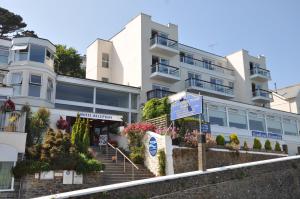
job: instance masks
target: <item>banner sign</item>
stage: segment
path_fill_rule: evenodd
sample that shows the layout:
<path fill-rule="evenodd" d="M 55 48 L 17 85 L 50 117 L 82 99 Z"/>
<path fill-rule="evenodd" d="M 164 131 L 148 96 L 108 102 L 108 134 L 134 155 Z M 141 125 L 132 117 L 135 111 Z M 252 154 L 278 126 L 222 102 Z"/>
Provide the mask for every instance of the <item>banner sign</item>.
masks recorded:
<path fill-rule="evenodd" d="M 92 113 L 80 112 L 79 114 L 81 118 L 97 119 L 104 120 L 118 121 L 122 121 L 122 116 L 116 115 L 102 114 L 96 113 Z"/>
<path fill-rule="evenodd" d="M 211 130 L 210 123 L 208 122 L 204 123 L 202 123 L 201 126 L 201 133 L 211 133 Z"/>
<path fill-rule="evenodd" d="M 157 152 L 157 142 L 155 138 L 156 137 L 151 137 L 149 141 L 149 154 L 150 152 L 151 156 L 155 156 Z"/>
<path fill-rule="evenodd" d="M 270 132 L 266 133 L 267 132 L 257 131 L 252 131 L 252 136 L 257 137 L 267 138 L 274 139 L 282 140 L 282 135 Z"/>
<path fill-rule="evenodd" d="M 183 118 L 195 115 L 202 114 L 202 96 L 198 95 L 186 94 L 186 96 L 185 96 L 179 100 L 175 101 L 171 104 L 171 120 L 173 121 L 177 119 Z"/>

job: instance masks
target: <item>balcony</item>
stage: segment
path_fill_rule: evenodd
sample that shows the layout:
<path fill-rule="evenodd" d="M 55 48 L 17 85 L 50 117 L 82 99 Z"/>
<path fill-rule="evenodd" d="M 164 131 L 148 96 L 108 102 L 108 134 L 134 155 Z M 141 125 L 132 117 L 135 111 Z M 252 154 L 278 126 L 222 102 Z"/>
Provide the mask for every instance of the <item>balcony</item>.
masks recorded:
<path fill-rule="evenodd" d="M 175 92 L 165 90 L 157 89 L 153 89 L 155 90 L 151 90 L 147 92 L 147 100 L 149 100 L 155 98 L 160 98 L 158 99 L 169 96 L 173 94 L 175 94 Z"/>
<path fill-rule="evenodd" d="M 273 100 L 273 96 L 271 91 L 260 89 L 255 89 L 257 90 L 253 91 L 253 95 L 252 100 L 253 101 L 257 103 L 263 103 L 261 104 L 272 102 Z"/>
<path fill-rule="evenodd" d="M 186 80 L 185 79 L 186 88 L 191 91 L 199 91 L 204 93 L 216 95 L 228 98 L 233 98 L 234 96 L 234 91 L 232 87 L 227 86 L 206 81 L 198 79 L 190 78 Z"/>
<path fill-rule="evenodd" d="M 20 153 L 24 153 L 25 151 L 26 138 L 27 134 L 26 135 L 25 130 L 26 114 L 20 112 L 14 111 L 15 112 L 1 113 L 0 114 L 0 136 L 1 144 L 4 144 L 9 145 L 13 147 Z"/>
<path fill-rule="evenodd" d="M 160 63 L 158 63 L 151 66 L 151 74 L 150 78 L 153 79 L 161 81 L 164 81 L 169 83 L 173 83 L 179 81 L 180 81 L 180 72 L 179 68 L 172 66 Z"/>
<path fill-rule="evenodd" d="M 208 63 L 201 60 L 195 59 L 190 57 L 180 56 L 180 61 L 181 63 L 185 63 L 191 65 L 195 65 L 193 66 L 199 67 L 203 69 L 217 73 L 224 75 L 227 75 L 234 76 L 234 70 L 229 69 L 224 67 L 213 64 Z"/>
<path fill-rule="evenodd" d="M 271 80 L 271 78 L 270 71 L 259 67 L 254 67 L 254 68 L 250 70 L 250 79 L 258 81 L 267 81 Z"/>
<path fill-rule="evenodd" d="M 178 46 L 178 42 L 174 40 L 169 39 L 158 35 L 156 35 L 151 38 L 150 39 L 150 49 L 152 52 L 164 54 L 168 56 L 173 56 L 177 54 L 179 54 Z"/>

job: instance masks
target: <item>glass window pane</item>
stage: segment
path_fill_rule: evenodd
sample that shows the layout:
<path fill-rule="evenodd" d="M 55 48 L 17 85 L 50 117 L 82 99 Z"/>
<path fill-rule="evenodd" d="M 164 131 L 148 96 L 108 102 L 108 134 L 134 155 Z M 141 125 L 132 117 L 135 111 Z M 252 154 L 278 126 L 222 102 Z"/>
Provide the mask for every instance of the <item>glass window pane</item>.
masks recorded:
<path fill-rule="evenodd" d="M 255 130 L 265 132 L 265 120 L 263 115 L 262 114 L 258 114 L 250 112 L 249 113 L 249 126 L 250 130 Z"/>
<path fill-rule="evenodd" d="M 74 101 L 88 103 L 93 103 L 93 92 L 94 88 L 85 86 L 75 85 L 70 84 L 61 82 L 58 82 L 56 86 L 56 99 Z"/>
<path fill-rule="evenodd" d="M 35 84 L 39 84 L 40 86 L 41 82 L 41 76 L 37 75 L 31 75 L 30 82 L 30 83 Z"/>
<path fill-rule="evenodd" d="M 229 109 L 228 112 L 229 122 L 229 126 L 232 127 L 243 129 L 247 129 L 247 123 L 246 112 L 241 110 L 231 109 Z"/>
<path fill-rule="evenodd" d="M 103 89 L 97 88 L 96 97 L 96 103 L 101 105 L 114 106 L 119 107 L 128 108 L 129 102 L 129 93 L 122 92 Z"/>
<path fill-rule="evenodd" d="M 93 108 L 89 107 L 75 106 L 74 105 L 60 104 L 56 103 L 55 106 L 55 108 L 59 109 L 70 110 L 84 112 L 93 112 Z"/>
<path fill-rule="evenodd" d="M 267 119 L 268 132 L 280 134 L 282 134 L 282 132 L 281 121 L 279 117 L 272 116 L 268 116 Z"/>
<path fill-rule="evenodd" d="M 0 190 L 3 189 L 11 189 L 12 183 L 12 177 L 11 170 L 14 164 L 14 162 L 0 162 Z"/>
<path fill-rule="evenodd" d="M 45 47 L 40 46 L 32 44 L 31 43 L 30 50 L 30 60 L 32 61 L 41 62 L 39 63 L 44 63 L 45 55 Z"/>
<path fill-rule="evenodd" d="M 213 124 L 217 125 L 222 126 L 227 126 L 227 120 L 226 116 L 225 107 L 211 106 L 209 106 L 209 120 L 210 124 L 215 125 Z"/>
<path fill-rule="evenodd" d="M 285 135 L 296 135 L 298 134 L 297 125 L 297 121 L 292 119 L 283 119 L 283 126 Z"/>
<path fill-rule="evenodd" d="M 27 95 L 35 97 L 40 97 L 40 93 L 41 87 L 40 85 L 30 84 L 29 87 L 29 94 Z"/>
<path fill-rule="evenodd" d="M 9 53 L 9 49 L 8 47 L 0 46 L 0 64 L 7 64 L 8 62 Z"/>
<path fill-rule="evenodd" d="M 136 94 L 131 94 L 131 108 L 133 109 L 137 109 L 138 105 L 137 103 L 139 102 L 137 101 L 138 95 Z"/>
<path fill-rule="evenodd" d="M 11 83 L 14 84 L 21 84 L 22 82 L 22 73 L 14 73 L 12 74 Z"/>
<path fill-rule="evenodd" d="M 53 88 L 53 83 L 52 79 L 48 79 L 47 90 L 47 100 L 51 101 L 52 100 Z"/>
<path fill-rule="evenodd" d="M 139 121 L 137 120 L 138 118 L 138 114 L 136 113 L 131 113 L 131 123 L 135 123 Z"/>

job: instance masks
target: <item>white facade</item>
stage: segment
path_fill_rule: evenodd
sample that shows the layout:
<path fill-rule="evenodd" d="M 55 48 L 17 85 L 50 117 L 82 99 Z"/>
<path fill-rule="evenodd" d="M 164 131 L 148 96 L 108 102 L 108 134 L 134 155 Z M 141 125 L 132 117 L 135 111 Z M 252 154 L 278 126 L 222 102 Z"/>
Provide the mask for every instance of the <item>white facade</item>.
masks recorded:
<path fill-rule="evenodd" d="M 96 39 L 87 49 L 87 70 L 86 77 L 90 79 L 103 80 L 121 84 L 141 87 L 141 102 L 145 102 L 154 97 L 161 97 L 184 90 L 197 93 L 201 92 L 203 95 L 243 102 L 255 105 L 268 107 L 272 99 L 272 93 L 268 91 L 268 82 L 271 78 L 270 73 L 266 68 L 266 61 L 264 56 L 253 57 L 245 50 L 241 50 L 228 56 L 224 57 L 207 52 L 179 43 L 178 40 L 179 35 L 177 26 L 173 24 L 162 25 L 151 20 L 151 16 L 144 14 L 140 14 L 129 22 L 123 29 L 109 40 Z M 109 67 L 102 56 L 108 57 Z"/>

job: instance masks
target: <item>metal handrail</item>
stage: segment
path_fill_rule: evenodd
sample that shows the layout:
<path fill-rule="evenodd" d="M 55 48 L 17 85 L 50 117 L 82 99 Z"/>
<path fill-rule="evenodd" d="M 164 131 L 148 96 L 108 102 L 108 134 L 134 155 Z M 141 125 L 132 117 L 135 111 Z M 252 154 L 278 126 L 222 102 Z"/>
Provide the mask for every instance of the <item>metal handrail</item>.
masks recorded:
<path fill-rule="evenodd" d="M 120 149 L 115 147 L 108 142 L 107 143 L 107 155 L 108 153 L 108 146 L 109 146 L 115 150 L 116 152 L 116 160 L 115 160 L 117 164 L 117 162 L 118 157 L 117 154 L 118 152 L 122 155 L 124 159 L 123 164 L 124 162 L 124 174 L 126 171 L 126 159 L 131 163 L 132 167 L 132 178 L 134 181 L 134 168 L 138 170 L 139 170 L 139 169 L 136 164 L 133 163 Z"/>

